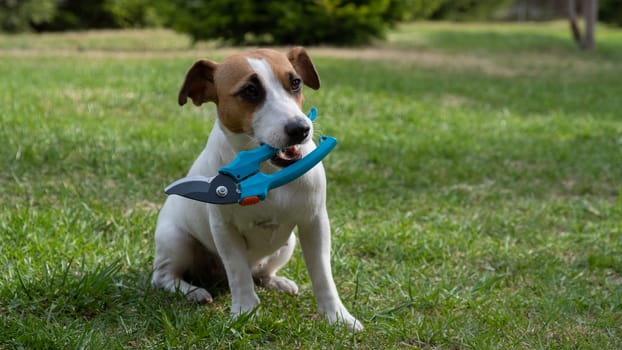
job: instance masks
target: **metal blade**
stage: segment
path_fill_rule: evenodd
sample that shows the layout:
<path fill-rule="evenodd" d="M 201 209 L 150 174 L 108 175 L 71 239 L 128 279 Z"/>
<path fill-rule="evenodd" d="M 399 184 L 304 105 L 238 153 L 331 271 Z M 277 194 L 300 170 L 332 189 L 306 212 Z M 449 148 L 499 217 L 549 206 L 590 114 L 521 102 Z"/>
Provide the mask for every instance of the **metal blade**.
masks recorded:
<path fill-rule="evenodd" d="M 197 176 L 186 177 L 176 181 L 168 186 L 164 191 L 169 195 L 179 195 L 191 199 L 207 203 L 221 204 L 238 203 L 240 195 L 236 182 L 228 176 L 221 174 L 213 177 Z"/>

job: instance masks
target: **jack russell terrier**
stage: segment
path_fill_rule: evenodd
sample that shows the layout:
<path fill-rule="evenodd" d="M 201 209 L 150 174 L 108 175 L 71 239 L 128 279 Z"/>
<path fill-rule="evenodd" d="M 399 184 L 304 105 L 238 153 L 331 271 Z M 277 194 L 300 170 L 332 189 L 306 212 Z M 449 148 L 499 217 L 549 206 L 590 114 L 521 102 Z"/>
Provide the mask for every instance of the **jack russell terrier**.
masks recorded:
<path fill-rule="evenodd" d="M 265 288 L 297 295 L 298 287 L 293 281 L 275 274 L 291 258 L 296 240 L 293 230 L 297 226 L 300 244 L 320 313 L 326 316 L 330 323 L 343 323 L 353 330 L 362 330 L 362 324 L 348 312 L 340 299 L 332 276 L 330 258 L 330 226 L 325 202 L 326 184 L 324 168 L 320 163 L 302 176 L 288 184 L 270 191 L 265 201 L 252 206 L 206 204 L 174 195 L 168 197 L 159 214 L 155 236 L 156 243 L 152 284 L 171 292 L 178 291 L 186 295 L 188 299 L 199 302 L 212 302 L 212 297 L 208 291 L 193 284 L 191 277 L 202 275 L 226 277 L 231 293 L 231 311 L 234 317 L 253 310 L 260 303 L 254 288 L 254 282 Z M 188 176 L 196 175 L 211 176 L 217 174 L 219 169 L 232 161 L 238 152 L 267 144 L 282 151 L 261 165 L 261 172 L 271 173 L 289 165 L 314 150 L 312 123 L 301 110 L 303 102 L 302 84 L 314 89 L 320 88 L 320 80 L 313 64 L 304 48 L 296 47 L 285 54 L 265 48 L 231 56 L 219 64 L 209 60 L 198 60 L 188 71 L 178 97 L 179 104 L 184 105 L 189 97 L 196 106 L 210 101 L 216 103 L 218 116 L 205 147 L 188 172 Z"/>

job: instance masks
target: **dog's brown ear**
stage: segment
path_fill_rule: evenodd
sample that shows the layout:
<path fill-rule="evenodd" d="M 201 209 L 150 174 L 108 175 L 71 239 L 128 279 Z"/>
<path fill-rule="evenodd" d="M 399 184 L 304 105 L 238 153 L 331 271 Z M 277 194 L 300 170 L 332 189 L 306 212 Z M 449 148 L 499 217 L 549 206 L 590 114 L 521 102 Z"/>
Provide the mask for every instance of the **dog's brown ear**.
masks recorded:
<path fill-rule="evenodd" d="M 200 106 L 202 103 L 210 101 L 217 102 L 217 95 L 214 82 L 214 72 L 217 66 L 217 63 L 203 59 L 194 63 L 192 67 L 188 71 L 186 75 L 185 80 L 179 92 L 178 99 L 178 104 L 182 106 L 187 103 L 187 98 L 190 97 L 192 101 L 196 106 Z"/>
<path fill-rule="evenodd" d="M 311 60 L 306 51 L 303 47 L 294 47 L 288 52 L 287 56 L 296 71 L 301 77 L 305 85 L 311 88 L 316 90 L 320 88 L 320 79 L 316 70 Z"/>

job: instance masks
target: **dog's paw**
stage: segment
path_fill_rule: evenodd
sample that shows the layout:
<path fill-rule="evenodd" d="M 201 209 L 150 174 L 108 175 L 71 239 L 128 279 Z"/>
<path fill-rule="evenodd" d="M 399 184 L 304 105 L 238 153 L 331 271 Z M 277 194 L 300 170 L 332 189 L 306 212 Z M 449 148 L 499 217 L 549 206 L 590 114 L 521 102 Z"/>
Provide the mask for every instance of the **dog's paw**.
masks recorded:
<path fill-rule="evenodd" d="M 210 303 L 214 300 L 213 299 L 210 293 L 206 290 L 202 288 L 196 288 L 189 291 L 186 295 L 187 299 L 193 302 L 202 303 Z"/>
<path fill-rule="evenodd" d="M 258 284 L 262 287 L 266 289 L 279 291 L 287 293 L 293 295 L 298 295 L 298 287 L 296 283 L 286 278 L 277 276 L 266 276 L 257 278 Z"/>
<path fill-rule="evenodd" d="M 338 311 L 330 312 L 326 312 L 324 313 L 328 320 L 330 324 L 342 324 L 348 327 L 348 329 L 354 332 L 360 331 L 364 329 L 362 323 L 354 317 L 344 308 Z"/>
<path fill-rule="evenodd" d="M 254 298 L 250 298 L 242 302 L 234 302 L 231 307 L 231 313 L 233 319 L 237 319 L 243 315 L 247 315 L 251 316 L 257 314 L 258 312 L 259 299 L 255 296 Z"/>

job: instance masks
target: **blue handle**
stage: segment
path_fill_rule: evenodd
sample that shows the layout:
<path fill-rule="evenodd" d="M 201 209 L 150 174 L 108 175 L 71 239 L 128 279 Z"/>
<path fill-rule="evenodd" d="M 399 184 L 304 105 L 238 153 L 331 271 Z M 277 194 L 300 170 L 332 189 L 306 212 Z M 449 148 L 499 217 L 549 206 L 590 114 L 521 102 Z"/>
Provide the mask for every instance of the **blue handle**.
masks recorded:
<path fill-rule="evenodd" d="M 261 200 L 264 200 L 269 190 L 286 184 L 296 179 L 308 171 L 320 162 L 336 146 L 337 142 L 335 138 L 328 136 L 321 136 L 319 144 L 315 150 L 293 164 L 275 173 L 267 175 L 263 173 L 259 173 L 247 179 L 240 182 L 241 196 L 241 201 L 249 197 L 257 197 Z"/>
<path fill-rule="evenodd" d="M 279 150 L 268 145 L 264 144 L 254 149 L 246 151 L 241 151 L 231 163 L 219 169 L 219 173 L 231 176 L 233 178 L 237 181 L 240 181 L 258 172 L 260 163 L 269 159 L 276 155 Z M 313 123 L 317 116 L 317 109 L 313 106 L 307 116 Z"/>
<path fill-rule="evenodd" d="M 235 159 L 227 165 L 219 169 L 219 173 L 231 176 L 233 178 L 237 181 L 240 181 L 258 172 L 259 172 L 259 164 L 264 161 L 269 159 L 275 155 L 278 151 L 278 150 L 266 144 L 251 150 L 239 152 Z"/>
<path fill-rule="evenodd" d="M 309 118 L 313 123 L 317 117 L 317 109 L 314 107 L 312 107 L 310 111 L 307 115 L 308 119 Z"/>

